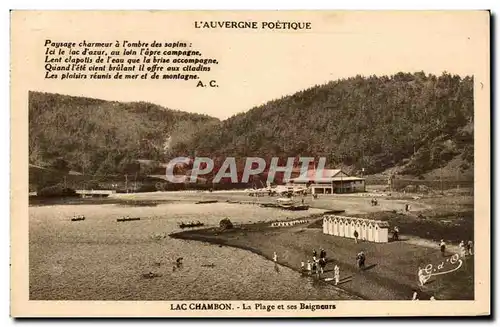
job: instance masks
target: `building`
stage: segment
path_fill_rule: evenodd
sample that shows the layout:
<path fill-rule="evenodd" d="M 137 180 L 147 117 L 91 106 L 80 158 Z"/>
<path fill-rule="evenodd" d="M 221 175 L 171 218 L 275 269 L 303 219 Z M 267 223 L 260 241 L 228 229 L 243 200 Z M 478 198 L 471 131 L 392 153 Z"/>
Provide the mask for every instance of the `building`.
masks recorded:
<path fill-rule="evenodd" d="M 354 238 L 354 232 L 357 231 L 359 240 L 380 243 L 387 243 L 389 240 L 389 225 L 386 221 L 382 221 L 359 218 L 333 215 L 326 215 L 323 220 L 323 233 L 331 235 L 349 238 Z"/>
<path fill-rule="evenodd" d="M 364 192 L 366 191 L 365 184 L 365 180 L 362 178 L 350 176 L 340 169 L 325 169 L 317 171 L 311 170 L 307 171 L 307 173 L 295 178 L 291 179 L 290 183 L 297 186 L 308 186 L 312 194 L 326 194 L 341 193 Z"/>

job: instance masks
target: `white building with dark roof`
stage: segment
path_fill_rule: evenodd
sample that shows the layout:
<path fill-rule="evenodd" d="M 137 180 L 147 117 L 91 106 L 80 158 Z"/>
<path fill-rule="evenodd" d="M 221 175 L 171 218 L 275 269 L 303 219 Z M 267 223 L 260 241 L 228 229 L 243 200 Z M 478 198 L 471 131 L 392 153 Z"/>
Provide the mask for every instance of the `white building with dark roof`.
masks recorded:
<path fill-rule="evenodd" d="M 310 170 L 299 176 L 290 180 L 290 184 L 301 186 L 308 186 L 312 194 L 324 194 L 343 193 L 364 192 L 366 191 L 365 184 L 365 179 L 353 176 L 350 176 L 340 169 L 324 169 L 322 170 Z"/>

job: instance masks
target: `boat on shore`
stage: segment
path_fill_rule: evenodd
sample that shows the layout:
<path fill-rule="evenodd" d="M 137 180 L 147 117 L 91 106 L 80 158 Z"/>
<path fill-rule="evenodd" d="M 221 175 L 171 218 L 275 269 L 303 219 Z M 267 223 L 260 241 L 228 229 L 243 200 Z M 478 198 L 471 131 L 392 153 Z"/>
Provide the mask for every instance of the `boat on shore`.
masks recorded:
<path fill-rule="evenodd" d="M 311 207 L 307 205 L 298 205 L 293 203 L 289 204 L 285 203 L 264 203 L 260 205 L 260 207 L 267 208 L 275 208 L 284 210 L 295 211 L 307 210 Z"/>
<path fill-rule="evenodd" d="M 203 201 L 199 201 L 194 204 L 207 204 L 216 203 L 219 201 L 217 200 L 201 200 Z"/>
<path fill-rule="evenodd" d="M 183 223 L 179 224 L 179 227 L 183 229 L 185 228 L 189 228 L 198 227 L 204 226 L 204 223 L 202 223 L 198 221 L 199 222 L 186 223 L 188 224 Z"/>
<path fill-rule="evenodd" d="M 135 221 L 140 220 L 140 218 L 138 217 L 121 217 L 123 218 L 118 218 L 117 221 L 118 222 Z"/>
<path fill-rule="evenodd" d="M 308 210 L 310 207 L 307 205 L 281 205 L 280 208 L 286 210 L 295 211 L 299 211 Z"/>
<path fill-rule="evenodd" d="M 277 207 L 282 209 L 285 210 L 296 211 L 307 210 L 309 209 L 309 205 L 301 204 L 296 204 L 294 200 L 291 198 L 280 198 L 278 199 L 277 200 Z"/>

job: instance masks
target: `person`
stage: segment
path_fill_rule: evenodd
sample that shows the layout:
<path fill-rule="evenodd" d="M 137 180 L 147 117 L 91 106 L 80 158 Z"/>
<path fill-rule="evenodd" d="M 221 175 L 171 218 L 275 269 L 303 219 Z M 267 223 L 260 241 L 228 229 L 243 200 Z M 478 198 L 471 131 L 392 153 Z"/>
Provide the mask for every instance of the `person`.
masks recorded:
<path fill-rule="evenodd" d="M 307 263 L 306 268 L 308 273 L 309 273 L 310 275 L 312 268 L 310 260 L 308 260 Z"/>
<path fill-rule="evenodd" d="M 409 210 L 410 205 L 408 204 L 409 203 L 405 204 L 405 211 L 408 212 Z"/>
<path fill-rule="evenodd" d="M 412 299 L 414 301 L 418 301 L 418 295 L 417 291 L 414 291 Z"/>
<path fill-rule="evenodd" d="M 425 282 L 426 282 L 424 273 L 424 269 L 423 269 L 420 267 L 419 266 L 418 273 L 418 277 L 420 285 L 420 286 L 424 286 Z"/>
<path fill-rule="evenodd" d="M 313 261 L 315 262 L 317 259 L 317 251 L 315 250 L 313 250 Z"/>
<path fill-rule="evenodd" d="M 358 239 L 359 235 L 357 231 L 358 230 L 355 230 L 353 235 L 355 240 L 355 243 L 358 243 Z"/>
<path fill-rule="evenodd" d="M 432 301 L 436 300 L 434 296 L 431 296 L 430 299 Z"/>
<path fill-rule="evenodd" d="M 365 255 L 363 251 L 359 252 L 356 258 L 358 263 L 358 267 L 361 269 L 365 267 Z"/>
<path fill-rule="evenodd" d="M 316 261 L 313 261 L 312 264 L 312 271 L 313 275 L 315 273 L 317 273 L 317 265 Z"/>
<path fill-rule="evenodd" d="M 396 225 L 394 228 L 393 235 L 393 240 L 397 241 L 398 239 L 399 241 L 399 229 Z"/>
<path fill-rule="evenodd" d="M 335 264 L 334 271 L 335 285 L 338 285 L 340 278 L 340 270 L 337 264 L 336 266 Z"/>
<path fill-rule="evenodd" d="M 305 264 L 302 260 L 301 265 L 301 271 L 303 272 L 305 268 Z"/>
<path fill-rule="evenodd" d="M 320 254 L 320 259 L 326 259 L 326 251 L 323 249 L 321 249 Z"/>
<path fill-rule="evenodd" d="M 276 252 L 274 252 L 273 256 L 273 260 L 276 264 L 277 262 L 277 256 Z"/>
<path fill-rule="evenodd" d="M 470 239 L 467 244 L 467 251 L 469 255 L 473 255 L 473 243 Z"/>
<path fill-rule="evenodd" d="M 465 257 L 467 254 L 465 246 L 465 242 L 463 240 L 459 243 L 459 247 L 460 255 L 461 257 Z"/>
<path fill-rule="evenodd" d="M 440 250 L 443 257 L 445 256 L 446 245 L 443 239 L 441 239 L 440 246 Z"/>
<path fill-rule="evenodd" d="M 304 203 L 304 198 L 302 198 L 301 203 L 303 206 L 305 202 Z"/>
<path fill-rule="evenodd" d="M 324 258 L 320 258 L 319 262 L 320 272 L 322 274 L 324 273 L 324 269 L 326 266 L 326 260 Z"/>

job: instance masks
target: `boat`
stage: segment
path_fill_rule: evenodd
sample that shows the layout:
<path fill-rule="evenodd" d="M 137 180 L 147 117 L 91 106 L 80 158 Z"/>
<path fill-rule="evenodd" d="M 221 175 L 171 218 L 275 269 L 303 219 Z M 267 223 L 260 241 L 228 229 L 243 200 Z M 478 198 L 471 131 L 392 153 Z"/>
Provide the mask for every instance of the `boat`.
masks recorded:
<path fill-rule="evenodd" d="M 204 226 L 204 223 L 202 223 L 198 221 L 199 222 L 194 222 L 186 224 L 184 223 L 179 224 L 179 227 L 182 228 L 188 228 L 199 227 Z"/>
<path fill-rule="evenodd" d="M 219 201 L 217 200 L 201 200 L 203 201 L 199 201 L 194 204 L 205 204 L 216 203 Z"/>
<path fill-rule="evenodd" d="M 282 205 L 281 208 L 285 210 L 296 211 L 308 210 L 309 208 L 309 206 L 307 205 Z"/>
<path fill-rule="evenodd" d="M 85 220 L 85 217 L 83 216 L 79 216 L 71 218 L 71 221 L 81 221 Z"/>
<path fill-rule="evenodd" d="M 307 210 L 309 209 L 309 205 L 303 205 L 305 204 L 298 205 L 290 198 L 279 198 L 278 200 L 277 198 L 278 208 L 280 208 L 286 210 L 294 211 Z"/>
<path fill-rule="evenodd" d="M 142 277 L 146 279 L 150 279 L 158 277 L 161 277 L 162 275 L 158 273 L 148 272 L 150 273 L 146 273 L 142 274 Z"/>
<path fill-rule="evenodd" d="M 203 264 L 200 266 L 205 267 L 214 268 L 215 266 L 215 264 L 211 263 L 213 264 Z"/>
<path fill-rule="evenodd" d="M 279 198 L 275 201 L 278 203 L 283 205 L 286 204 L 293 204 L 293 200 L 290 198 Z"/>
<path fill-rule="evenodd" d="M 259 207 L 268 208 L 279 208 L 279 204 L 273 203 L 263 203 L 259 205 L 261 206 Z"/>
<path fill-rule="evenodd" d="M 119 218 L 118 217 L 117 222 L 134 221 L 140 220 L 140 218 L 138 217 L 132 217 L 134 218 L 128 217 L 121 217 L 123 218 Z"/>

